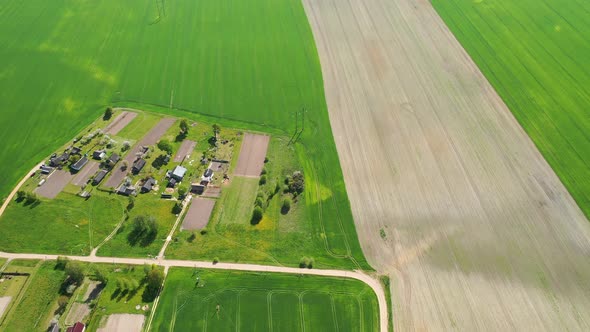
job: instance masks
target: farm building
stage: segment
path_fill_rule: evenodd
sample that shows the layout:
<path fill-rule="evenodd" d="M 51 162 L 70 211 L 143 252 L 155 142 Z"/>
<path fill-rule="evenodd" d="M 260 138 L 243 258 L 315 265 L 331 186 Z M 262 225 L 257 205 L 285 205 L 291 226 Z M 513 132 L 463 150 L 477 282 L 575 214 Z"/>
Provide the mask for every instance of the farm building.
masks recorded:
<path fill-rule="evenodd" d="M 93 179 L 92 183 L 95 185 L 99 184 L 104 178 L 106 176 L 107 172 L 106 170 L 101 170 L 97 172 Z"/>
<path fill-rule="evenodd" d="M 73 325 L 74 326 L 68 327 L 67 332 L 84 332 L 86 329 L 86 327 L 83 323 L 79 322 L 78 322 Z"/>
<path fill-rule="evenodd" d="M 183 178 L 186 173 L 187 169 L 181 166 L 176 166 L 172 172 L 171 175 L 172 178 L 177 180 L 178 181 L 182 181 Z"/>
<path fill-rule="evenodd" d="M 140 172 L 143 168 L 145 166 L 146 162 L 145 160 L 140 158 L 141 159 L 136 160 L 133 165 L 132 170 L 133 173 L 136 174 Z"/>
<path fill-rule="evenodd" d="M 53 156 L 50 160 L 50 166 L 54 167 L 61 166 L 65 161 L 69 159 L 69 153 L 65 152 L 62 155 L 58 156 Z"/>
<path fill-rule="evenodd" d="M 207 184 L 212 181 L 213 175 L 214 174 L 212 170 L 209 168 L 207 169 L 206 169 L 201 179 L 201 184 L 203 184 L 205 182 Z"/>
<path fill-rule="evenodd" d="M 77 162 L 70 166 L 73 171 L 79 171 L 87 164 L 88 160 L 87 156 L 82 156 Z"/>
<path fill-rule="evenodd" d="M 93 152 L 93 159 L 100 160 L 102 160 L 106 155 L 105 151 L 103 150 L 97 150 Z"/>
<path fill-rule="evenodd" d="M 78 147 L 71 147 L 70 153 L 73 154 L 80 155 L 81 153 L 81 149 Z"/>
<path fill-rule="evenodd" d="M 117 190 L 117 193 L 121 195 L 128 196 L 132 195 L 136 195 L 136 190 L 134 186 L 127 186 L 126 184 L 122 184 Z"/>
<path fill-rule="evenodd" d="M 114 153 L 110 156 L 110 157 L 108 161 L 112 165 L 116 164 L 120 159 L 120 156 L 118 154 Z"/>
<path fill-rule="evenodd" d="M 49 174 L 53 172 L 54 168 L 49 166 L 43 165 L 39 168 L 41 169 L 41 173 L 44 174 Z"/>
<path fill-rule="evenodd" d="M 195 194 L 199 194 L 199 195 L 203 194 L 204 190 L 205 190 L 206 186 L 199 183 L 192 183 L 191 186 L 191 192 Z"/>
<path fill-rule="evenodd" d="M 151 191 L 156 182 L 155 179 L 150 177 L 150 178 L 145 181 L 141 188 L 141 192 L 144 193 Z"/>

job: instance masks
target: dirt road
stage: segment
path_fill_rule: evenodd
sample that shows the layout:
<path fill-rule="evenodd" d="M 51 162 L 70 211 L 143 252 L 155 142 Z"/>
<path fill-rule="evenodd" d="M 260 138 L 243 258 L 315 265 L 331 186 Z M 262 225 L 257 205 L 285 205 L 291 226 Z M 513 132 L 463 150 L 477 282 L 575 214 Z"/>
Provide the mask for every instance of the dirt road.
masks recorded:
<path fill-rule="evenodd" d="M 590 225 L 564 187 L 502 101 L 426 0 L 303 0 L 320 56 L 330 118 L 361 243 L 368 260 L 378 271 L 391 273 L 395 331 L 419 330 L 505 331 L 510 330 L 590 330 Z"/>
<path fill-rule="evenodd" d="M 1 207 L 0 208 L 0 216 L 3 216 L 2 215 L 10 202 L 11 202 L 18 191 L 26 181 L 26 180 L 30 178 L 32 174 L 36 172 L 41 166 L 45 164 L 45 162 L 43 161 L 32 168 L 27 174 L 17 185 L 10 193 L 3 203 Z"/>
<path fill-rule="evenodd" d="M 273 266 L 268 266 L 252 264 L 241 264 L 221 263 L 213 264 L 210 262 L 179 260 L 163 260 L 165 259 L 154 260 L 127 258 L 99 257 L 81 256 L 66 256 L 72 260 L 76 260 L 84 262 L 121 264 L 140 265 L 156 263 L 166 268 L 173 267 L 205 268 L 210 269 L 232 270 L 262 272 L 297 274 L 323 276 L 349 278 L 358 280 L 370 286 L 376 294 L 379 306 L 380 324 L 380 332 L 388 332 L 387 304 L 384 291 L 379 281 L 359 271 L 326 270 L 316 269 L 307 269 Z M 10 259 L 30 259 L 53 260 L 57 259 L 58 255 L 26 254 L 20 254 L 0 252 L 0 257 Z"/>

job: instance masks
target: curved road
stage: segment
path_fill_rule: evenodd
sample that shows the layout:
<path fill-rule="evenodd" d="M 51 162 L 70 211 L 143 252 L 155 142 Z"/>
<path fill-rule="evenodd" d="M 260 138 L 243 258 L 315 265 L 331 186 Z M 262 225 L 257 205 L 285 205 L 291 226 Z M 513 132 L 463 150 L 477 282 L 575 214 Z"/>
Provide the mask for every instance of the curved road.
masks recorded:
<path fill-rule="evenodd" d="M 214 264 L 210 262 L 183 260 L 168 260 L 164 259 L 152 260 L 128 258 L 100 257 L 82 256 L 65 256 L 72 260 L 76 260 L 84 262 L 142 265 L 155 263 L 166 268 L 173 267 L 186 267 L 229 270 L 297 274 L 348 278 L 358 280 L 363 282 L 373 289 L 377 297 L 379 308 L 380 332 L 388 332 L 388 317 L 386 297 L 382 286 L 379 281 L 359 271 L 330 270 L 316 269 L 306 269 L 276 266 L 271 266 L 252 264 L 243 264 L 221 263 Z M 58 255 L 28 254 L 0 252 L 0 258 L 15 259 L 29 259 L 52 260 L 57 259 Z"/>

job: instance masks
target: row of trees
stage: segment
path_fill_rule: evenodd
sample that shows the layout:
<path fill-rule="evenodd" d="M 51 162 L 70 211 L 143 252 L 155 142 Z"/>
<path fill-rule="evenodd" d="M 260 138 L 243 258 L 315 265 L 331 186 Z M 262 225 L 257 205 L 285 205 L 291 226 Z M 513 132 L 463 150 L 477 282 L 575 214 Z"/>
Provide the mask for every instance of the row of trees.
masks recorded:
<path fill-rule="evenodd" d="M 32 192 L 28 192 L 23 190 L 20 190 L 16 192 L 17 202 L 21 202 L 24 201 L 26 205 L 32 204 L 41 202 L 40 201 L 40 200 L 36 194 Z"/>

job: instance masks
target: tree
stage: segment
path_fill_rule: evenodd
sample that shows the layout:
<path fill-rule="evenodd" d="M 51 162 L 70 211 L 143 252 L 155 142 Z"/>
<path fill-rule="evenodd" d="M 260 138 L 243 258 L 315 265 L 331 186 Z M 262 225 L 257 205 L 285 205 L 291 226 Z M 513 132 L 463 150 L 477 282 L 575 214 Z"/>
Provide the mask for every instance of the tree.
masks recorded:
<path fill-rule="evenodd" d="M 16 194 L 17 198 L 17 202 L 18 200 L 19 202 L 25 199 L 27 194 L 25 191 L 21 190 L 19 190 L 19 192 L 18 190 Z"/>
<path fill-rule="evenodd" d="M 189 126 L 187 121 L 183 119 L 183 121 L 182 119 L 179 125 L 180 131 L 180 133 L 184 136 L 186 136 L 188 134 Z"/>
<path fill-rule="evenodd" d="M 38 197 L 35 193 L 29 192 L 27 192 L 25 196 L 25 204 L 27 205 L 39 202 L 40 201 Z"/>
<path fill-rule="evenodd" d="M 152 242 L 156 238 L 158 230 L 158 226 L 156 220 L 153 216 L 148 216 L 140 215 L 133 218 L 133 228 L 131 232 L 128 236 L 128 240 L 131 245 L 134 245 L 141 241 L 141 245 L 147 245 Z"/>
<path fill-rule="evenodd" d="M 178 188 L 178 191 L 179 197 L 184 197 L 187 192 L 188 192 L 188 188 L 186 186 L 182 186 Z"/>
<path fill-rule="evenodd" d="M 283 201 L 281 209 L 281 213 L 286 214 L 288 213 L 291 207 L 291 199 L 288 197 L 283 200 Z"/>
<path fill-rule="evenodd" d="M 267 180 L 267 179 L 266 175 L 262 175 L 259 180 L 259 185 L 263 185 L 266 184 Z"/>
<path fill-rule="evenodd" d="M 75 284 L 80 285 L 84 279 L 84 269 L 80 262 L 76 261 L 68 261 L 65 268 L 65 272 L 69 284 Z"/>
<path fill-rule="evenodd" d="M 258 224 L 262 218 L 263 216 L 263 211 L 261 207 L 257 206 L 256 206 L 253 211 L 251 222 L 253 224 Z"/>
<path fill-rule="evenodd" d="M 213 124 L 212 127 L 214 134 L 214 135 L 217 139 L 217 136 L 220 132 L 221 131 L 221 127 L 217 124 Z"/>
<path fill-rule="evenodd" d="M 129 196 L 128 199 L 128 205 L 126 206 L 126 210 L 129 211 L 135 206 L 135 198 L 133 196 Z"/>
<path fill-rule="evenodd" d="M 158 142 L 157 147 L 161 150 L 165 152 L 170 155 L 172 154 L 173 149 L 172 145 L 169 140 L 163 139 Z"/>
<path fill-rule="evenodd" d="M 302 193 L 304 189 L 304 184 L 305 180 L 303 174 L 299 171 L 297 171 L 293 173 L 293 174 L 290 178 L 286 178 L 288 179 L 289 191 L 295 195 Z"/>
<path fill-rule="evenodd" d="M 175 214 L 179 214 L 182 210 L 182 205 L 178 202 L 176 202 L 172 209 L 172 213 Z"/>
<path fill-rule="evenodd" d="M 113 113 L 113 111 L 111 107 L 107 107 L 104 114 L 103 119 L 104 121 L 108 120 L 112 117 Z"/>
<path fill-rule="evenodd" d="M 107 284 L 108 282 L 108 275 L 104 268 L 102 266 L 98 265 L 97 264 L 94 268 L 94 275 L 95 279 L 103 284 Z"/>
<path fill-rule="evenodd" d="M 62 256 L 58 256 L 56 262 L 55 270 L 56 269 L 61 270 L 65 270 L 67 264 L 69 260 L 67 257 Z"/>
<path fill-rule="evenodd" d="M 146 280 L 147 284 L 143 294 L 142 299 L 146 302 L 151 302 L 158 294 L 160 288 L 164 280 L 164 274 L 162 270 L 154 265 L 152 265 L 150 270 L 146 275 Z"/>

